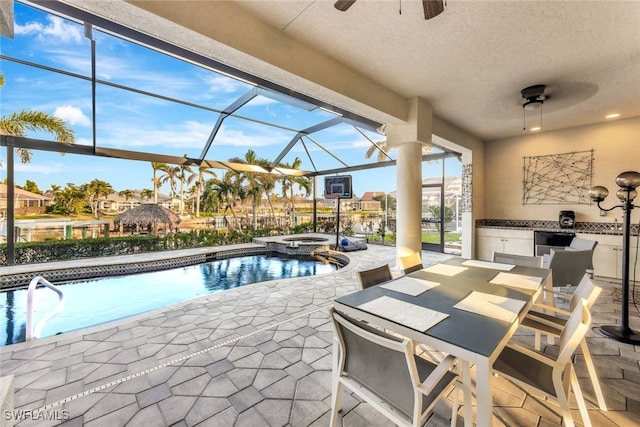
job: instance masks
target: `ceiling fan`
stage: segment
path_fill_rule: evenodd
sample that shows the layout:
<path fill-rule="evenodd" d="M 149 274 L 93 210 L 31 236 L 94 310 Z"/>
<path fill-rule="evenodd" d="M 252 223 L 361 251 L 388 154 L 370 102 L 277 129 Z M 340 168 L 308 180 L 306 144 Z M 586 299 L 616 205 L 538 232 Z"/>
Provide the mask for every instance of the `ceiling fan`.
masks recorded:
<path fill-rule="evenodd" d="M 545 102 L 543 101 L 549 97 L 545 95 L 546 85 L 539 84 L 537 85 L 530 86 L 521 90 L 521 95 L 524 100 L 523 108 L 529 110 L 534 109 Z"/>
<path fill-rule="evenodd" d="M 444 0 L 422 0 L 423 8 L 424 12 L 425 20 L 428 20 L 438 15 L 444 11 Z M 356 0 L 338 0 L 334 5 L 335 8 L 341 11 L 346 11 L 354 4 Z"/>

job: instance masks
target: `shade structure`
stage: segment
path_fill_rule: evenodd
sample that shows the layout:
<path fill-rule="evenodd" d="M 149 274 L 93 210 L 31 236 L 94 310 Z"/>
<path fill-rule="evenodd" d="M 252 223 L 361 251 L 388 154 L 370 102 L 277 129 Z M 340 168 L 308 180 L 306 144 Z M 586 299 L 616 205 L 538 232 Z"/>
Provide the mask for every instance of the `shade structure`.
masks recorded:
<path fill-rule="evenodd" d="M 133 227 L 134 225 L 138 231 L 145 228 L 150 232 L 155 233 L 158 229 L 158 225 L 164 225 L 165 232 L 168 225 L 169 231 L 174 231 L 180 222 L 179 216 L 170 210 L 156 204 L 143 204 L 126 211 L 118 215 L 114 220 L 115 225 L 119 227 L 120 225 Z"/>

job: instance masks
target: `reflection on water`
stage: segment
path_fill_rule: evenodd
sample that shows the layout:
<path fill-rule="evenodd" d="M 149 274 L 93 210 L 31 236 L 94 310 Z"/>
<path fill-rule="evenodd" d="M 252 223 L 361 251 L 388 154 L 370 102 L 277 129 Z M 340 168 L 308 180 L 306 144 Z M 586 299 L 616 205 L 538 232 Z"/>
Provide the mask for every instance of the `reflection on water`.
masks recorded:
<path fill-rule="evenodd" d="M 299 277 L 324 273 L 336 270 L 336 266 L 308 259 L 284 258 L 260 255 L 225 259 L 192 266 L 128 276 L 111 277 L 88 281 L 68 283 L 61 286 L 65 296 L 65 309 L 46 324 L 42 331 L 42 337 L 95 325 L 163 307 L 216 291 L 238 287 L 246 284 L 292 277 Z M 24 341 L 26 324 L 26 289 L 0 292 L 0 346 Z M 58 299 L 55 293 L 45 288 L 38 288 L 36 292 L 34 318 L 36 322 L 55 309 Z"/>

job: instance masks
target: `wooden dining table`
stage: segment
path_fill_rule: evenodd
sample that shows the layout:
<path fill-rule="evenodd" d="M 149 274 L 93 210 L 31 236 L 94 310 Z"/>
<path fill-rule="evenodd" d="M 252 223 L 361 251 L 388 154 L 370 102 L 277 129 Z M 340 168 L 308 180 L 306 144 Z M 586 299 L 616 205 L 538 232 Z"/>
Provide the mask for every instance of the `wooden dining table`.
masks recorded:
<path fill-rule="evenodd" d="M 399 334 L 439 351 L 456 356 L 462 364 L 462 379 L 464 387 L 464 409 L 465 425 L 472 425 L 470 365 L 476 364 L 476 422 L 478 426 L 491 426 L 493 417 L 492 380 L 492 365 L 513 335 L 521 321 L 545 288 L 551 286 L 551 269 L 527 267 L 456 258 L 440 264 L 424 268 L 386 283 L 355 292 L 338 298 L 334 302 L 334 309 L 354 318 L 362 320 Z"/>

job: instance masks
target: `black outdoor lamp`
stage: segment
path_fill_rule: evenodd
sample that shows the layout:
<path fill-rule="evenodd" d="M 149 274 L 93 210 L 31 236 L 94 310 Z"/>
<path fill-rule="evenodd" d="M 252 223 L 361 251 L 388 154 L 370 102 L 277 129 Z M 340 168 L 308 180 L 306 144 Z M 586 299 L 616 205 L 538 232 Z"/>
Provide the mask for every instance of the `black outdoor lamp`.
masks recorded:
<path fill-rule="evenodd" d="M 640 345 L 640 333 L 632 330 L 629 326 L 629 282 L 630 277 L 629 270 L 631 210 L 636 206 L 632 203 L 637 195 L 636 187 L 640 186 L 640 173 L 633 171 L 627 171 L 620 174 L 616 177 L 616 184 L 621 188 L 615 193 L 622 203 L 607 209 L 602 208 L 600 204 L 607 197 L 609 193 L 608 189 L 602 186 L 596 186 L 591 188 L 589 192 L 590 197 L 602 211 L 610 211 L 616 208 L 622 208 L 624 213 L 623 240 L 622 281 L 622 320 L 621 325 L 605 325 L 600 328 L 601 332 L 607 336 L 621 342 L 636 345 Z"/>

